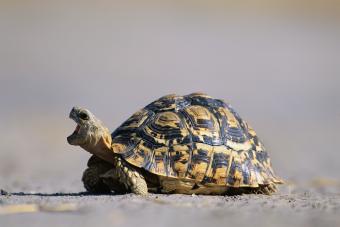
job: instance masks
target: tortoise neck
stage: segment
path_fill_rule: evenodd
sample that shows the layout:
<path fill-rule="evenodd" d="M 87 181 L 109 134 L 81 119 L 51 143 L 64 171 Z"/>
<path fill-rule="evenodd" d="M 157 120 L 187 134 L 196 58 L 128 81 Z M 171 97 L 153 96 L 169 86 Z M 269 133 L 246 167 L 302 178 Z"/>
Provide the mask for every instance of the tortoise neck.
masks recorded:
<path fill-rule="evenodd" d="M 113 163 L 114 157 L 112 146 L 111 147 L 112 139 L 110 133 L 106 132 L 99 138 L 94 142 L 83 145 L 81 147 L 90 153 L 110 163 Z"/>

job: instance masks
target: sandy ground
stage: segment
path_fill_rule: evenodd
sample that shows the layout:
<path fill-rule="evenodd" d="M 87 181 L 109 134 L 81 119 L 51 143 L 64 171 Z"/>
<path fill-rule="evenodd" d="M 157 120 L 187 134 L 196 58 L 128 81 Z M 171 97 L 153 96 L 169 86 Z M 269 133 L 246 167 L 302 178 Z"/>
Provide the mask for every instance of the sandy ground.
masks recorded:
<path fill-rule="evenodd" d="M 280 193 L 272 196 L 258 195 L 248 195 L 228 197 L 218 196 L 153 195 L 142 197 L 129 194 L 125 195 L 106 195 L 68 194 L 35 194 L 16 193 L 12 195 L 1 195 L 0 200 L 0 212 L 13 212 L 23 209 L 31 209 L 12 205 L 25 204 L 38 204 L 38 209 L 28 213 L 0 215 L 0 226 L 46 226 L 88 226 L 211 226 L 312 226 L 340 226 L 340 193 L 300 192 Z"/>

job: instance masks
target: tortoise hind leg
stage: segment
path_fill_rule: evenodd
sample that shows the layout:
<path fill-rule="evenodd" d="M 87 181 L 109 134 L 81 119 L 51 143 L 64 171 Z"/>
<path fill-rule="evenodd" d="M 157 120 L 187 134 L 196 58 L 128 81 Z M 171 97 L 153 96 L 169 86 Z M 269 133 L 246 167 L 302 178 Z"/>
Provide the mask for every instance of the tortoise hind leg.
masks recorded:
<path fill-rule="evenodd" d="M 261 194 L 270 195 L 276 192 L 277 192 L 277 188 L 275 184 L 273 183 L 265 185 L 259 185 L 259 187 L 253 188 L 246 188 L 245 190 L 245 194 L 251 194 L 249 193 L 256 194 Z"/>
<path fill-rule="evenodd" d="M 124 185 L 125 189 L 130 192 L 140 195 L 147 195 L 148 193 L 148 189 L 147 184 L 142 174 L 135 168 L 129 165 L 123 160 L 119 157 L 115 157 L 114 163 L 115 167 L 103 175 L 104 182 L 109 185 L 112 184 L 113 180 L 117 179 L 121 185 Z"/>
<path fill-rule="evenodd" d="M 263 185 L 259 187 L 260 193 L 263 194 L 270 195 L 276 192 L 277 192 L 277 188 L 275 184 L 270 184 L 266 185 Z"/>

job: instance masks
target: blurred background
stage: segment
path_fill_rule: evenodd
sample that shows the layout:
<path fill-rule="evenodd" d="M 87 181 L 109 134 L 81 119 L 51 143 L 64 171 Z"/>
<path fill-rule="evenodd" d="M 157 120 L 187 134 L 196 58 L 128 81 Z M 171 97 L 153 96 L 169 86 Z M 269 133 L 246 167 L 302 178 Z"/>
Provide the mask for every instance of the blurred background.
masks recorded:
<path fill-rule="evenodd" d="M 169 93 L 186 94 L 197 91 L 201 91 L 231 103 L 244 119 L 254 127 L 270 153 L 275 171 L 285 179 L 303 184 L 318 179 L 339 180 L 340 164 L 339 140 L 340 118 L 340 36 L 339 5 L 337 1 L 241 1 L 160 1 L 34 1 L 0 0 L 0 189 L 30 192 L 76 192 L 83 191 L 80 179 L 89 155 L 79 148 L 68 145 L 65 138 L 74 130 L 75 125 L 67 116 L 73 105 L 90 108 L 112 131 L 133 113 L 159 97 Z"/>

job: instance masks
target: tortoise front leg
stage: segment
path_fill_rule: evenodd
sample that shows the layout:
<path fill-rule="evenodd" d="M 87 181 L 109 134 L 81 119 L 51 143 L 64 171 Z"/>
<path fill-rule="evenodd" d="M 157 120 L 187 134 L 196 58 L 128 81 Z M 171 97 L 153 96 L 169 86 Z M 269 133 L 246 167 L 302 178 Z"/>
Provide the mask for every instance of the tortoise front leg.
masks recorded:
<path fill-rule="evenodd" d="M 114 162 L 114 166 L 116 167 L 103 174 L 102 176 L 104 180 L 104 182 L 108 185 L 112 184 L 117 180 L 118 180 L 120 184 L 124 185 L 125 189 L 130 192 L 140 195 L 147 195 L 148 193 L 148 189 L 147 184 L 143 176 L 138 170 L 127 163 L 119 157 L 115 157 Z"/>
<path fill-rule="evenodd" d="M 109 187 L 101 180 L 100 176 L 102 173 L 101 168 L 97 166 L 93 166 L 88 168 L 84 171 L 82 178 L 83 184 L 85 188 L 88 192 L 95 193 L 100 193 L 98 194 L 105 193 L 103 194 L 112 192 L 111 191 Z"/>
<path fill-rule="evenodd" d="M 95 193 L 109 193 L 113 191 L 117 193 L 121 193 L 126 191 L 124 187 L 118 180 L 119 179 L 112 179 L 111 183 L 109 185 L 105 183 L 103 178 L 102 175 L 109 171 L 109 170 L 113 168 L 112 164 L 108 163 L 97 157 L 93 155 L 89 160 L 87 164 L 88 168 L 84 171 L 82 178 L 83 183 L 85 188 L 88 192 Z"/>

